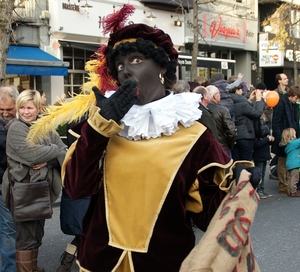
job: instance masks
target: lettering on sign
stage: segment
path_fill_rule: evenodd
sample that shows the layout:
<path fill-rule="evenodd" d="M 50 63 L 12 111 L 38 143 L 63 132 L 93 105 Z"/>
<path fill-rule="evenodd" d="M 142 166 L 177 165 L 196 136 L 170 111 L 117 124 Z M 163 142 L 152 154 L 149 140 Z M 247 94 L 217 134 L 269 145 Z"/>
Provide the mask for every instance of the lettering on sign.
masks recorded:
<path fill-rule="evenodd" d="M 181 65 L 191 65 L 192 64 L 191 60 L 185 59 L 178 59 L 178 64 Z"/>
<path fill-rule="evenodd" d="M 254 33 L 250 31 L 247 30 L 246 32 L 246 36 L 249 37 L 254 37 Z"/>
<path fill-rule="evenodd" d="M 266 65 L 276 65 L 279 57 L 278 57 L 277 53 L 276 55 L 262 55 L 261 58 L 261 62 L 262 62 Z"/>
<path fill-rule="evenodd" d="M 211 23 L 210 28 L 211 37 L 213 38 L 218 35 L 228 38 L 228 37 L 240 39 L 240 29 L 238 28 L 226 27 L 228 26 L 223 25 L 223 21 L 221 16 L 219 19 L 219 21 L 215 20 Z"/>
<path fill-rule="evenodd" d="M 284 53 L 279 50 L 279 44 L 280 43 L 276 42 L 270 45 L 268 41 L 260 41 L 259 46 L 259 66 L 262 67 L 267 67 L 282 66 L 283 64 L 283 54 Z"/>
<path fill-rule="evenodd" d="M 80 6 L 75 4 L 66 3 L 62 3 L 62 9 L 72 10 L 73 11 L 78 11 L 79 13 L 80 9 Z"/>

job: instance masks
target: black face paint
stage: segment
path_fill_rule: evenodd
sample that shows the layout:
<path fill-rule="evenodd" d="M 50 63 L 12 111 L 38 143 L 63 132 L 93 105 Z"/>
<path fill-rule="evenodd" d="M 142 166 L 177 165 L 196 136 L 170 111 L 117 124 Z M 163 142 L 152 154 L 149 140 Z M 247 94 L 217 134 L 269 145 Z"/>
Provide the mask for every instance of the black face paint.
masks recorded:
<path fill-rule="evenodd" d="M 139 84 L 139 98 L 136 104 L 143 105 L 159 99 L 165 96 L 165 90 L 164 85 L 160 82 L 159 75 L 162 69 L 153 59 L 146 59 L 142 53 L 138 52 L 131 52 L 124 56 L 119 55 L 115 59 L 115 66 L 118 72 L 118 79 L 121 84 L 127 79 L 130 78 L 135 79 Z"/>

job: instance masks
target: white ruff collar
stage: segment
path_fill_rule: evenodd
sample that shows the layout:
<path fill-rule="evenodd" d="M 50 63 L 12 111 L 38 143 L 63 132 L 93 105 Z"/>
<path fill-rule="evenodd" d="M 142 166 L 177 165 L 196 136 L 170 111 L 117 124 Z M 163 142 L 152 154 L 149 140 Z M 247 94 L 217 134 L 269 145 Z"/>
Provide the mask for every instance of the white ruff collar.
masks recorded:
<path fill-rule="evenodd" d="M 191 93 L 187 93 L 173 94 L 172 91 L 169 95 L 159 100 L 141 106 L 137 105 L 133 105 L 126 115 L 120 120 L 124 125 L 124 129 L 118 134 L 130 140 L 136 140 L 154 138 L 160 137 L 162 135 L 170 136 L 179 129 L 178 126 L 178 122 L 182 124 L 186 128 L 193 125 L 194 121 L 200 119 L 202 112 L 198 109 L 201 98 L 201 94 Z"/>

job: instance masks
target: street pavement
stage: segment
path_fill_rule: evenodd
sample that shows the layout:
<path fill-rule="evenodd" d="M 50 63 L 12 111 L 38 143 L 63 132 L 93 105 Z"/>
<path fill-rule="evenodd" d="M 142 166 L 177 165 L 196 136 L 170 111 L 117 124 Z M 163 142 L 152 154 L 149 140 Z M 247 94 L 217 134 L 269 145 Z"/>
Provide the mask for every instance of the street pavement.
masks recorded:
<path fill-rule="evenodd" d="M 278 180 L 268 179 L 268 175 L 266 175 L 265 185 L 266 189 L 273 197 L 260 200 L 257 212 L 252 226 L 250 231 L 254 252 L 260 268 L 262 272 L 300 272 L 300 267 L 299 253 L 300 251 L 300 197 L 290 197 L 278 193 Z M 66 246 L 74 237 L 65 235 L 60 231 L 59 220 L 59 203 L 55 203 L 53 219 L 46 220 L 45 235 L 43 240 L 43 244 L 40 249 L 39 260 L 39 265 L 43 266 L 47 272 L 55 272 L 59 264 L 60 257 Z M 196 242 L 198 242 L 203 233 L 199 230 L 195 230 Z M 76 264 L 73 263 L 72 272 L 78 271 Z M 225 271 L 215 271 L 218 272 L 227 272 Z"/>

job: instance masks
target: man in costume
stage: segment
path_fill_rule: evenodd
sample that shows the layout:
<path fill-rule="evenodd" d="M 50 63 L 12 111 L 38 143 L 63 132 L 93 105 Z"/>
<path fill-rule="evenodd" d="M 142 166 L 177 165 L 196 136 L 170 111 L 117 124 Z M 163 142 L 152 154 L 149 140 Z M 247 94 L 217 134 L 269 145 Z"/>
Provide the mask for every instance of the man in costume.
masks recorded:
<path fill-rule="evenodd" d="M 104 28 L 112 31 L 107 47 L 102 47 L 98 53 L 98 61 L 93 62 L 90 68 L 92 81 L 82 88 L 88 91 L 95 83 L 95 79 L 99 80 L 90 95 L 92 102 L 83 104 L 84 96 L 79 97 L 82 107 L 75 104 L 68 108 L 82 109 L 89 103 L 89 118 L 72 129 L 79 139 L 70 147 L 62 169 L 65 189 L 73 199 L 91 196 L 91 202 L 83 222 L 83 233 L 78 251 L 78 264 L 81 271 L 179 271 L 183 261 L 194 247 L 195 240 L 191 220 L 200 228 L 205 231 L 231 185 L 232 173 L 229 169 L 232 164 L 232 160 L 213 136 L 210 131 L 197 121 L 202 114 L 198 107 L 201 95 L 193 93 L 184 93 L 173 95 L 171 89 L 176 80 L 177 53 L 169 36 L 161 30 L 142 24 L 133 24 L 123 27 L 110 24 L 128 12 L 129 5 L 124 5 L 119 12 L 106 18 Z M 106 92 L 105 97 L 99 92 L 116 88 L 116 92 Z M 247 179 L 253 196 L 255 192 L 249 182 L 249 172 L 243 171 L 248 173 Z M 64 105 L 60 109 L 62 115 L 73 116 L 65 113 Z M 111 78 L 107 76 L 106 71 L 110 72 Z M 80 117 L 83 112 L 73 115 Z"/>

